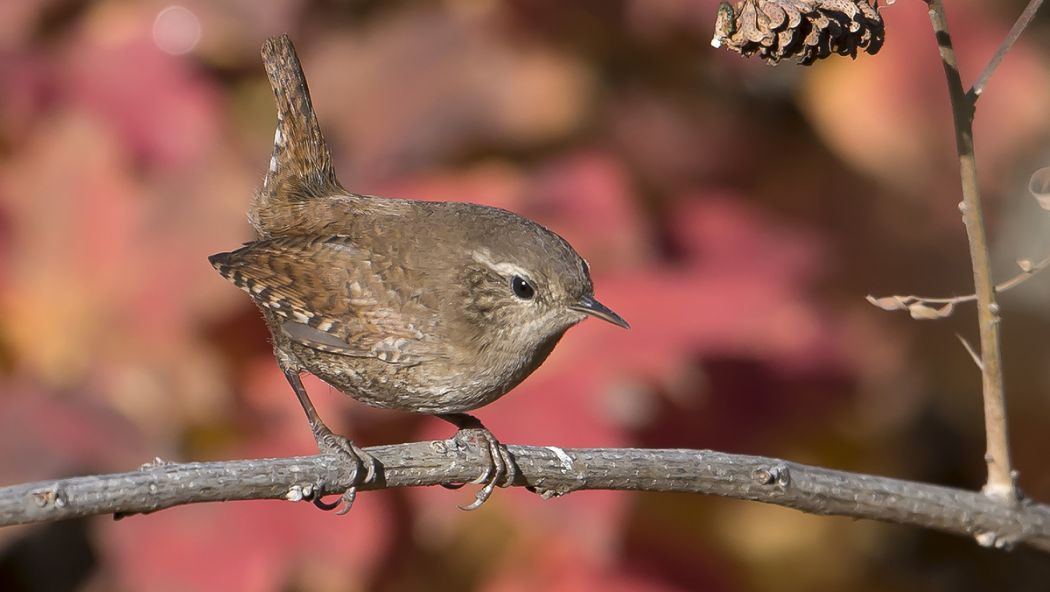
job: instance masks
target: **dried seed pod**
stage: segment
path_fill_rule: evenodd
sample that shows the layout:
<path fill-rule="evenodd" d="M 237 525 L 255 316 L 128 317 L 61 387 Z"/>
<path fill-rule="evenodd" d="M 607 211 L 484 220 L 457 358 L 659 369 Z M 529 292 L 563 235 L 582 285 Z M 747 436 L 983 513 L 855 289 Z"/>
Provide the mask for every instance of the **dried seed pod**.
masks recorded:
<path fill-rule="evenodd" d="M 836 53 L 856 58 L 858 48 L 875 55 L 884 42 L 884 27 L 876 0 L 872 4 L 865 0 L 743 0 L 734 8 L 724 1 L 719 6 L 712 45 L 735 51 L 746 57 L 756 54 L 772 65 L 785 58 L 795 58 L 799 64 L 807 65 Z"/>

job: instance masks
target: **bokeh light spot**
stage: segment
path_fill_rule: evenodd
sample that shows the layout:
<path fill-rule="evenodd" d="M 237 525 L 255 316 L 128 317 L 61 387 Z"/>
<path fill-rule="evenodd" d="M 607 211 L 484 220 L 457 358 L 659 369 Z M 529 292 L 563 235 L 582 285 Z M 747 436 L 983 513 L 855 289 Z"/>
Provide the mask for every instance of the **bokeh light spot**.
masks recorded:
<path fill-rule="evenodd" d="M 201 37 L 201 27 L 199 19 L 191 10 L 179 5 L 171 5 L 160 11 L 154 21 L 152 32 L 155 45 L 164 52 L 174 55 L 180 55 L 190 52 L 195 48 Z"/>

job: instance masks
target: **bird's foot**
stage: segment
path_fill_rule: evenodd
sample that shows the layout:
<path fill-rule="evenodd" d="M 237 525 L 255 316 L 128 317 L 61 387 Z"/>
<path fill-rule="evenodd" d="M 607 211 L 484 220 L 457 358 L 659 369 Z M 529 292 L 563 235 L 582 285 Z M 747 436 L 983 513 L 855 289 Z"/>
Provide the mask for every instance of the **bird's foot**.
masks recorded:
<path fill-rule="evenodd" d="M 377 470 L 377 461 L 373 456 L 344 437 L 333 433 L 330 429 L 322 425 L 320 429 L 315 430 L 315 438 L 321 453 L 340 457 L 350 469 L 349 480 L 351 484 L 336 502 L 329 503 L 322 500 L 325 487 L 325 483 L 318 483 L 312 500 L 314 505 L 322 510 L 329 511 L 338 508 L 337 515 L 343 515 L 350 511 L 356 496 L 358 486 L 375 480 Z"/>
<path fill-rule="evenodd" d="M 457 442 L 479 446 L 487 458 L 488 466 L 482 474 L 473 483 L 485 485 L 475 494 L 475 500 L 467 505 L 459 507 L 463 510 L 468 511 L 477 509 L 488 500 L 496 486 L 506 487 L 517 478 L 517 469 L 513 459 L 506 447 L 498 441 L 491 432 L 475 419 L 471 418 L 477 424 L 467 426 L 456 423 L 460 428 L 453 437 Z"/>

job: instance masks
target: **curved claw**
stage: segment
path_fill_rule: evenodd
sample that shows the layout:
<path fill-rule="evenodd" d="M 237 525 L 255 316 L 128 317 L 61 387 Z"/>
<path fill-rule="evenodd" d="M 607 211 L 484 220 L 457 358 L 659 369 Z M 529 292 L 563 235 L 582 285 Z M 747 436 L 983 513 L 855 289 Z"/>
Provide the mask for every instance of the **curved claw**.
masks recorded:
<path fill-rule="evenodd" d="M 311 501 L 316 507 L 324 511 L 331 511 L 340 508 L 336 513 L 337 517 L 343 515 L 349 512 L 356 498 L 357 491 L 357 487 L 352 487 L 343 493 L 337 501 L 329 503 L 324 501 L 321 497 L 316 497 Z"/>
<path fill-rule="evenodd" d="M 329 511 L 339 508 L 335 515 L 343 515 L 349 512 L 356 498 L 357 486 L 375 480 L 378 469 L 378 462 L 373 456 L 344 437 L 336 435 L 329 430 L 316 435 L 320 451 L 342 457 L 350 468 L 349 480 L 352 484 L 340 497 L 338 501 L 330 503 L 325 502 L 321 499 L 324 489 L 324 483 L 319 483 L 317 487 L 318 494 L 313 501 L 315 506 L 325 511 Z"/>
<path fill-rule="evenodd" d="M 344 515 L 350 511 L 356 498 L 357 491 L 357 487 L 349 487 L 340 498 L 340 502 L 344 506 L 336 512 L 337 517 Z"/>
<path fill-rule="evenodd" d="M 330 511 L 335 509 L 340 506 L 341 502 L 341 497 L 339 501 L 330 503 L 324 502 L 321 497 L 315 497 L 312 502 L 316 507 L 324 511 Z"/>
<path fill-rule="evenodd" d="M 465 511 L 472 511 L 482 506 L 490 497 L 497 486 L 509 484 L 514 481 L 517 475 L 517 471 L 512 458 L 506 448 L 485 427 L 462 429 L 456 434 L 455 438 L 466 437 L 474 437 L 482 440 L 482 448 L 486 454 L 489 465 L 474 483 L 484 483 L 483 487 L 476 492 L 474 501 L 464 506 L 458 507 Z M 460 436 L 467 431 L 472 434 Z"/>

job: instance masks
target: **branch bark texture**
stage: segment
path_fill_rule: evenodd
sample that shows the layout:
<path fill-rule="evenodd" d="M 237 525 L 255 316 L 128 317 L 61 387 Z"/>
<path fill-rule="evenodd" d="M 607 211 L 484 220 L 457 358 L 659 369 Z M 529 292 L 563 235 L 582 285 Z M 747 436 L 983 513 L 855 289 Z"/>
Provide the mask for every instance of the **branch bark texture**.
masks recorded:
<path fill-rule="evenodd" d="M 923 527 L 976 538 L 981 545 L 1003 548 L 1023 543 L 1050 552 L 1050 506 L 1028 502 L 1008 504 L 977 492 L 804 465 L 772 458 L 683 449 L 562 449 L 554 447 L 507 446 L 519 470 L 513 486 L 528 486 L 547 496 L 592 489 L 698 493 L 775 504 L 815 514 L 849 516 Z M 320 494 L 340 494 L 349 486 L 348 471 L 337 457 L 321 455 L 287 458 L 199 463 L 152 463 L 132 472 L 43 481 L 0 488 L 0 526 L 53 521 L 93 515 L 146 513 L 192 503 L 256 499 L 305 500 Z M 382 466 L 375 480 L 358 487 L 363 490 L 470 482 L 483 473 L 489 462 L 481 449 L 452 439 L 367 448 Z"/>

